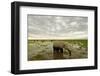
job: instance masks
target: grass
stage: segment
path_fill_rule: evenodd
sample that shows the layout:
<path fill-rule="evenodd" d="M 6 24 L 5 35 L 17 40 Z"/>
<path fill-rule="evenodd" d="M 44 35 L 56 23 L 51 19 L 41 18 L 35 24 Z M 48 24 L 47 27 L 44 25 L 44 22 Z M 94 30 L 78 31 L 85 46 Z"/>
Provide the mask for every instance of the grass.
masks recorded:
<path fill-rule="evenodd" d="M 88 56 L 88 49 L 87 51 L 88 45 L 88 40 L 28 40 L 28 59 L 29 61 L 36 60 L 53 60 L 54 59 L 53 56 L 53 42 L 55 41 L 60 42 L 58 41 L 62 41 L 67 45 L 68 44 L 72 46 L 68 47 L 71 49 L 72 54 L 69 58 L 68 51 L 66 50 L 64 50 L 63 54 L 64 58 L 62 59 L 81 59 L 79 58 L 83 59 L 81 58 L 87 58 Z M 76 46 L 79 46 L 81 48 L 76 48 Z"/>

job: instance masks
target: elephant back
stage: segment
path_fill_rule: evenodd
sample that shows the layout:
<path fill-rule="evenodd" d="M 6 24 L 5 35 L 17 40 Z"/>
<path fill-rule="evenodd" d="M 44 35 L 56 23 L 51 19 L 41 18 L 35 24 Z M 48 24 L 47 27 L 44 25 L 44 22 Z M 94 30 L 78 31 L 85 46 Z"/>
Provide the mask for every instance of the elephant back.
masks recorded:
<path fill-rule="evenodd" d="M 64 45 L 64 41 L 59 41 L 61 40 L 57 41 L 54 41 L 53 43 L 53 47 L 57 47 L 64 48 L 65 44 Z"/>

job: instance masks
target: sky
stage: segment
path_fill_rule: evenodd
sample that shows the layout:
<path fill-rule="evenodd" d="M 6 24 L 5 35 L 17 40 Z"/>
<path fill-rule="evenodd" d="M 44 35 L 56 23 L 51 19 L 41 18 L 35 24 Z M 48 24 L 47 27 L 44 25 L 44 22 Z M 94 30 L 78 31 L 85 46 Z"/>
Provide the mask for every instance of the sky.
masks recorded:
<path fill-rule="evenodd" d="M 27 15 L 27 19 L 28 23 L 27 21 L 28 27 L 28 39 L 87 39 L 88 37 L 88 17 L 72 16 L 61 16 L 45 15 L 35 15 L 29 14 Z"/>

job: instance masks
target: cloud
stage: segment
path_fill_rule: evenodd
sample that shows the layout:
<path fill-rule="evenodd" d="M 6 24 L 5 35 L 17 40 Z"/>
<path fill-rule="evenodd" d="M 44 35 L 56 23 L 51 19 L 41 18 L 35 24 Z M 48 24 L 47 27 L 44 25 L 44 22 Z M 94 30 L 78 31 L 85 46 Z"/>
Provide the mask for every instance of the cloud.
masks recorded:
<path fill-rule="evenodd" d="M 73 38 L 77 39 L 82 38 L 80 39 L 85 38 L 89 37 L 88 36 L 88 17 L 84 17 L 72 16 L 55 16 L 39 15 L 28 15 L 28 38 L 32 39 L 39 38 L 37 39 L 41 38 L 39 39 L 44 38 L 53 38 L 51 39 L 56 38 L 60 38 L 73 39 L 71 38 L 75 39 Z"/>

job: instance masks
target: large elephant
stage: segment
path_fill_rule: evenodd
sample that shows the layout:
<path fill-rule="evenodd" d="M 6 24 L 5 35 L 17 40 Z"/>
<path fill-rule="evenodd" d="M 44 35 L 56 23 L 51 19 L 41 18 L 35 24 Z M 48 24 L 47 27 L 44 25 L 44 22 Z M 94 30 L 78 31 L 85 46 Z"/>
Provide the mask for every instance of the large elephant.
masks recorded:
<path fill-rule="evenodd" d="M 66 45 L 64 41 L 54 41 L 53 44 L 53 49 L 54 57 L 58 58 L 56 57 L 60 55 L 60 57 L 63 57 L 63 51 L 64 49 L 68 51 L 70 57 L 71 55 L 71 50 L 68 48 L 67 43 Z M 55 57 L 55 55 L 56 55 L 56 56 Z"/>

